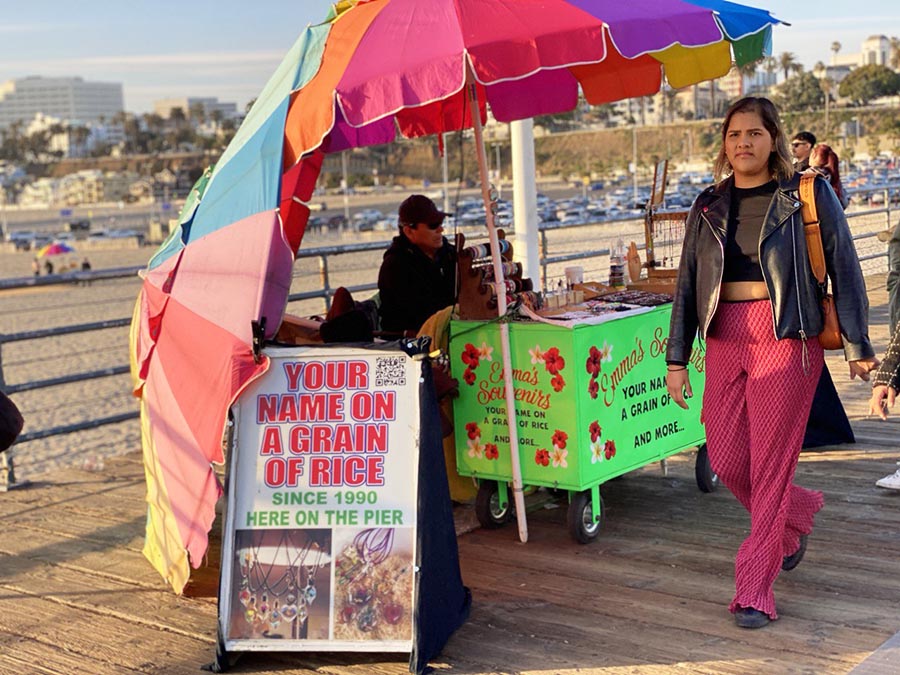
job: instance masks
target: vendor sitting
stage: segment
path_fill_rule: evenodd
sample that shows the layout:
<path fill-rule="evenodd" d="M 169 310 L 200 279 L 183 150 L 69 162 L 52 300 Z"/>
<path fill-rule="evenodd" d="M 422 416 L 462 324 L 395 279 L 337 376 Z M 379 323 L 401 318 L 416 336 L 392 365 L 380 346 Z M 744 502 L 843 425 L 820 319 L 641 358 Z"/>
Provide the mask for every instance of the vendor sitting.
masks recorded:
<path fill-rule="evenodd" d="M 399 207 L 399 232 L 384 255 L 378 279 L 382 331 L 415 336 L 425 321 L 436 312 L 455 303 L 457 254 L 455 248 L 443 235 L 443 222 L 447 214 L 437 209 L 433 201 L 423 195 L 411 195 Z"/>

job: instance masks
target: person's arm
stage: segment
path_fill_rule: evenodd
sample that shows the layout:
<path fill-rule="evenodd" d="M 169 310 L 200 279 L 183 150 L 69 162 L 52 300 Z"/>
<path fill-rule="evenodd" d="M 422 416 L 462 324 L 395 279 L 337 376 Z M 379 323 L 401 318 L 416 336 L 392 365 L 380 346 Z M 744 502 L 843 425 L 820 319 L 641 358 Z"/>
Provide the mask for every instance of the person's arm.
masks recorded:
<path fill-rule="evenodd" d="M 869 413 L 877 415 L 883 419 L 887 419 L 887 410 L 895 404 L 897 394 L 900 390 L 900 325 L 897 325 L 893 333 L 892 340 L 886 352 L 883 360 L 873 379 L 873 389 L 869 404 Z"/>
<path fill-rule="evenodd" d="M 831 290 L 844 339 L 845 357 L 850 364 L 851 378 L 858 375 L 867 381 L 870 372 L 879 364 L 868 336 L 868 310 L 869 306 L 865 282 L 847 220 L 836 196 L 827 181 L 816 179 L 814 189 L 827 272 L 832 284 Z"/>
<path fill-rule="evenodd" d="M 381 320 L 381 327 L 384 331 L 401 333 L 405 330 L 404 318 L 412 301 L 409 295 L 411 280 L 410 265 L 404 263 L 403 256 L 396 253 L 385 257 L 379 271 L 378 282 Z"/>
<path fill-rule="evenodd" d="M 696 250 L 700 221 L 696 200 L 686 220 L 685 231 L 672 309 L 666 355 L 667 368 L 666 379 L 667 390 L 673 401 L 682 408 L 687 408 L 686 398 L 693 396 L 687 368 L 698 326 L 698 320 L 696 302 Z"/>

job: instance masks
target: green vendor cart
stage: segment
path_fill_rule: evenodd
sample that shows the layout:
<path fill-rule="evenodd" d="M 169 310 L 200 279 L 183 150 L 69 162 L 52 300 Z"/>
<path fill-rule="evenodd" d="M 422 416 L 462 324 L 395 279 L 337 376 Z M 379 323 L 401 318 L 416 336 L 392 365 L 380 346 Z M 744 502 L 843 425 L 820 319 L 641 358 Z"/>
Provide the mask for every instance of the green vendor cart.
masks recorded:
<path fill-rule="evenodd" d="M 705 353 L 703 344 L 696 345 L 689 365 L 693 395 L 687 411 L 671 402 L 665 386 L 665 354 L 671 303 L 653 307 L 625 308 L 571 321 L 514 320 L 508 325 L 522 484 L 568 492 L 567 522 L 571 537 L 584 544 L 596 538 L 603 520 L 603 503 L 599 488 L 604 482 L 689 448 L 699 447 L 695 469 L 698 486 L 707 493 L 715 489 L 718 480 L 709 465 L 700 413 L 704 383 Z M 452 375 L 459 381 L 459 396 L 454 402 L 454 422 L 458 473 L 478 479 L 476 514 L 482 527 L 499 527 L 512 515 L 508 490 L 512 480 L 509 432 L 499 325 L 496 321 L 461 321 L 452 321 L 449 348 Z"/>

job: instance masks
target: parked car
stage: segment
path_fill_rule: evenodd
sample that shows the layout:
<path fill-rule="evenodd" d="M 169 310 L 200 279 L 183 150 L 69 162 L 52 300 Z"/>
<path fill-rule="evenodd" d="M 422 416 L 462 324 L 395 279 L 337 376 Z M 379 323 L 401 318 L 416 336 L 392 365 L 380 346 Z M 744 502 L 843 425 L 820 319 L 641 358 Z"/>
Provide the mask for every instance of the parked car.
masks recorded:
<path fill-rule="evenodd" d="M 25 230 L 23 231 L 19 231 L 11 232 L 6 235 L 6 241 L 9 242 L 14 243 L 17 250 L 30 250 L 32 240 L 36 237 L 36 233 L 32 230 Z"/>
<path fill-rule="evenodd" d="M 348 224 L 347 219 L 342 215 L 336 215 L 329 218 L 327 222 L 327 226 L 329 230 L 336 230 L 345 228 Z"/>

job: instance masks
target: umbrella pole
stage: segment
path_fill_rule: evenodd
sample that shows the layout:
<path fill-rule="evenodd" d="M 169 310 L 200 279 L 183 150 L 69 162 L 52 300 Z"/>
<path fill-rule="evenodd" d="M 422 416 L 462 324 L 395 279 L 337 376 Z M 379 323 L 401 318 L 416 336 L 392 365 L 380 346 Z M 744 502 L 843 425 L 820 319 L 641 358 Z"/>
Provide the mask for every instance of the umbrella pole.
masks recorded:
<path fill-rule="evenodd" d="M 502 268 L 502 259 L 491 204 L 486 157 L 475 80 L 470 70 L 469 82 L 473 125 L 483 201 L 484 201 L 494 275 L 494 284 L 498 307 L 498 317 L 504 317 L 507 310 L 506 288 Z M 502 319 L 499 324 L 507 412 L 514 500 L 520 542 L 527 543 L 528 533 L 524 500 L 517 431 L 517 424 L 509 336 L 509 324 Z"/>

